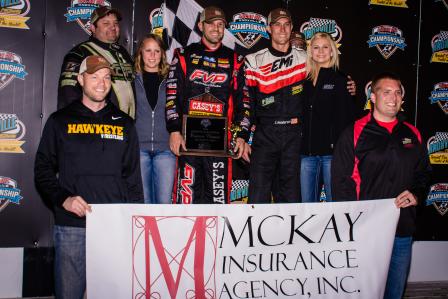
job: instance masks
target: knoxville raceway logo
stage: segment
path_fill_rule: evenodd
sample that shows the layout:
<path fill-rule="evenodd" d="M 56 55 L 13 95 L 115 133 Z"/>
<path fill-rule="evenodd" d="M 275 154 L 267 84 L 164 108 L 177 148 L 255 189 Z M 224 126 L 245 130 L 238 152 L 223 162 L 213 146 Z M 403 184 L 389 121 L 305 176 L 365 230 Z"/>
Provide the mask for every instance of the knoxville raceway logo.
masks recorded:
<path fill-rule="evenodd" d="M 29 19 L 28 15 L 30 11 L 30 0 L 2 0 L 0 3 L 0 27 L 14 28 L 21 29 L 29 29 L 26 23 Z"/>
<path fill-rule="evenodd" d="M 26 131 L 25 126 L 17 117 L 15 114 L 6 114 L 0 113 L 0 153 L 25 153 L 21 147 L 25 141 L 22 141 L 22 139 L 25 135 Z"/>
<path fill-rule="evenodd" d="M 431 62 L 442 63 L 448 63 L 448 31 L 440 31 L 440 33 L 435 35 L 432 39 L 431 42 L 431 46 L 433 54 L 432 54 L 431 58 Z"/>
<path fill-rule="evenodd" d="M 311 17 L 310 20 L 302 24 L 299 30 L 304 34 L 306 39 L 309 47 L 309 41 L 315 33 L 320 32 L 325 32 L 331 35 L 336 43 L 338 48 L 341 46 L 340 42 L 342 38 L 342 30 L 337 24 L 335 20 L 329 19 L 315 18 Z"/>
<path fill-rule="evenodd" d="M 443 164 L 448 165 L 448 132 L 436 132 L 436 134 L 428 139 L 427 146 L 431 164 Z"/>

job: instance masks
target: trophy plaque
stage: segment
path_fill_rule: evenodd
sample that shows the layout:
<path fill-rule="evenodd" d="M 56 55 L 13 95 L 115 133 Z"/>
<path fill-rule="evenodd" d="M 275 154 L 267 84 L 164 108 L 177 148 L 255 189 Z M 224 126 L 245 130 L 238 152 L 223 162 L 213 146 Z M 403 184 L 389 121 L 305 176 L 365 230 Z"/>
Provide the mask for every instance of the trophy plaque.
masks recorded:
<path fill-rule="evenodd" d="M 233 151 L 228 146 L 228 135 L 227 118 L 223 116 L 209 116 L 187 115 L 183 115 L 183 124 L 182 133 L 185 140 L 187 151 L 181 151 L 181 155 L 207 156 L 228 157 L 233 157 L 234 155 Z"/>

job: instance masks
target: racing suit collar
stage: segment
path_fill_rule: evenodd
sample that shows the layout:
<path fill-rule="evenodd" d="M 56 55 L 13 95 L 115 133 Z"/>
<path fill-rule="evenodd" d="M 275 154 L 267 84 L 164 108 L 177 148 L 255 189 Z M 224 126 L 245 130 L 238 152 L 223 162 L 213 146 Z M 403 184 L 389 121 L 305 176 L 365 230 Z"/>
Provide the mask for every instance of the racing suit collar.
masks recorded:
<path fill-rule="evenodd" d="M 107 43 L 103 42 L 92 36 L 90 38 L 91 41 L 105 49 L 110 49 L 117 50 L 121 47 L 116 43 Z"/>
<path fill-rule="evenodd" d="M 203 41 L 203 37 L 202 36 L 200 43 L 204 48 L 204 50 L 209 52 L 213 52 L 217 51 L 222 48 L 222 44 L 223 45 L 221 41 L 220 45 L 217 48 L 213 49 L 209 48 Z"/>
<path fill-rule="evenodd" d="M 277 50 L 272 47 L 272 45 L 268 45 L 270 46 L 268 47 L 271 54 L 277 57 L 280 57 L 285 56 L 291 53 L 292 48 L 290 45 L 287 51 L 286 52 L 282 52 Z"/>

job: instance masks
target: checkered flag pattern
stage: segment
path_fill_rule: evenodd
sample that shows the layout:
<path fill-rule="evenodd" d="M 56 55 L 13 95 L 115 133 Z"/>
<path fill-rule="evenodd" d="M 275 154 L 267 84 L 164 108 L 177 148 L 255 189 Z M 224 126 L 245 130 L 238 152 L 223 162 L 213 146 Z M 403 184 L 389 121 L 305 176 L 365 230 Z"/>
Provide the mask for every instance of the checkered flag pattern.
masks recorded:
<path fill-rule="evenodd" d="M 448 31 L 440 31 L 439 36 L 439 40 L 448 40 Z"/>
<path fill-rule="evenodd" d="M 249 181 L 247 180 L 233 180 L 232 182 L 232 186 L 231 191 L 234 191 L 245 188 L 248 188 L 249 184 Z"/>
<path fill-rule="evenodd" d="M 322 26 L 335 24 L 335 22 L 334 20 L 326 19 L 314 18 L 310 18 L 309 25 L 309 27 L 313 28 L 316 27 L 320 27 Z"/>
<path fill-rule="evenodd" d="M 163 10 L 164 25 L 167 34 L 168 48 L 167 55 L 168 61 L 171 61 L 174 50 L 180 47 L 184 47 L 192 43 L 200 41 L 202 35 L 197 25 L 200 14 L 203 9 L 200 5 L 193 0 L 165 0 Z M 244 45 L 231 34 L 229 30 L 226 29 L 224 34 L 223 43 L 226 46 L 237 51 L 240 47 L 244 49 Z"/>
<path fill-rule="evenodd" d="M 0 114 L 0 133 L 10 130 L 17 128 L 15 122 L 17 118 L 16 114 Z"/>
<path fill-rule="evenodd" d="M 433 141 L 434 143 L 439 142 L 445 141 L 448 140 L 448 132 L 436 132 L 435 136 L 434 137 L 434 141 Z"/>

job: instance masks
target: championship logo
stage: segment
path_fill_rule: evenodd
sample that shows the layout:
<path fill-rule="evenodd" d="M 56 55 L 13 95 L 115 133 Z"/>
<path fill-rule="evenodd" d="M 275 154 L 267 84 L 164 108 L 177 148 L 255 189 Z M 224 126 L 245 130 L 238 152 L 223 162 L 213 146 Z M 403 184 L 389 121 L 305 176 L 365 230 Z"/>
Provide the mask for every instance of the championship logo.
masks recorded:
<path fill-rule="evenodd" d="M 448 31 L 440 31 L 440 33 L 434 36 L 431 41 L 431 45 L 433 54 L 432 54 L 431 58 L 431 62 L 446 63 L 448 63 Z"/>
<path fill-rule="evenodd" d="M 267 19 L 262 15 L 256 13 L 250 12 L 244 12 L 233 15 L 233 21 L 229 25 L 229 31 L 241 41 L 248 50 L 257 43 L 260 39 L 262 37 L 269 39 L 266 29 L 267 23 Z"/>
<path fill-rule="evenodd" d="M 149 19 L 151 26 L 151 33 L 155 34 L 162 38 L 163 36 L 163 12 L 164 4 L 162 4 L 160 8 L 157 8 L 151 11 L 149 15 Z"/>
<path fill-rule="evenodd" d="M 336 43 L 338 48 L 341 46 L 340 42 L 342 38 L 342 30 L 337 24 L 335 20 L 329 19 L 311 18 L 308 22 L 303 23 L 300 28 L 300 32 L 304 34 L 308 44 L 313 35 L 318 32 L 325 32 L 331 35 Z"/>
<path fill-rule="evenodd" d="M 187 217 L 183 216 L 133 216 L 132 223 L 132 246 L 133 272 L 132 283 L 133 287 L 132 298 L 162 298 L 160 294 L 170 294 L 170 298 L 217 298 L 215 276 L 218 236 L 218 217 L 206 216 Z M 144 263 L 136 262 L 144 259 Z M 183 233 L 179 234 L 180 229 Z"/>
<path fill-rule="evenodd" d="M 364 106 L 364 110 L 370 110 L 372 109 L 371 96 L 371 85 L 372 81 L 370 81 L 366 84 L 365 88 L 366 102 Z M 403 85 L 401 85 L 402 98 L 406 97 L 405 96 L 405 90 Z M 400 111 L 404 111 L 402 107 Z M 403 100 L 403 102 L 402 105 L 404 102 Z"/>
<path fill-rule="evenodd" d="M 438 183 L 431 186 L 428 196 L 426 200 L 426 206 L 428 206 L 433 205 L 438 212 L 442 216 L 446 214 L 448 210 L 448 183 Z"/>
<path fill-rule="evenodd" d="M 408 8 L 408 5 L 406 4 L 407 0 L 370 0 L 369 3 L 369 5 L 371 5 L 388 6 L 393 7 Z"/>
<path fill-rule="evenodd" d="M 17 205 L 21 204 L 20 203 L 20 201 L 23 197 L 20 194 L 21 190 L 17 188 L 17 182 L 11 178 L 0 176 L 0 212 L 5 209 L 7 205 L 11 202 Z"/>
<path fill-rule="evenodd" d="M 29 29 L 26 23 L 29 19 L 28 15 L 30 11 L 30 4 L 29 0 L 0 0 L 0 27 L 14 28 L 21 29 Z"/>
<path fill-rule="evenodd" d="M 437 103 L 444 113 L 448 115 L 448 82 L 440 82 L 436 84 L 435 84 L 432 93 L 431 91 L 431 95 L 429 99 L 432 105 L 433 104 Z"/>
<path fill-rule="evenodd" d="M 19 120 L 15 114 L 4 114 L 0 113 L 0 153 L 24 153 L 23 149 L 20 147 L 26 142 L 21 140 L 25 135 L 26 130 L 24 124 Z"/>
<path fill-rule="evenodd" d="M 68 22 L 72 22 L 76 21 L 81 28 L 88 34 L 91 35 L 90 26 L 90 17 L 92 13 L 97 7 L 102 6 L 106 6 L 111 7 L 110 2 L 105 0 L 71 0 L 71 6 L 67 8 L 67 13 L 63 16 L 65 16 Z"/>
<path fill-rule="evenodd" d="M 398 48 L 403 51 L 406 46 L 405 41 L 402 30 L 396 27 L 389 25 L 381 25 L 373 28 L 372 33 L 369 37 L 369 40 L 366 42 L 369 44 L 369 48 L 376 47 L 377 49 L 386 60 L 393 55 Z"/>
<path fill-rule="evenodd" d="M 427 146 L 431 164 L 448 164 L 448 132 L 436 132 L 436 134 L 428 139 Z"/>
<path fill-rule="evenodd" d="M 0 50 L 0 90 L 6 87 L 14 78 L 18 78 L 24 81 L 24 77 L 28 74 L 25 70 L 25 65 L 22 64 L 22 58 L 16 54 L 11 52 L 5 51 Z"/>

